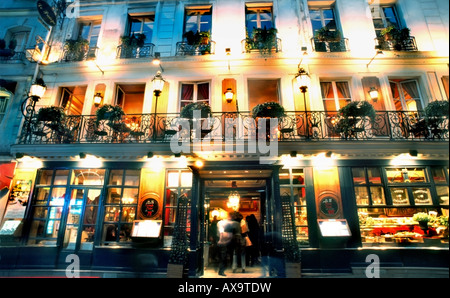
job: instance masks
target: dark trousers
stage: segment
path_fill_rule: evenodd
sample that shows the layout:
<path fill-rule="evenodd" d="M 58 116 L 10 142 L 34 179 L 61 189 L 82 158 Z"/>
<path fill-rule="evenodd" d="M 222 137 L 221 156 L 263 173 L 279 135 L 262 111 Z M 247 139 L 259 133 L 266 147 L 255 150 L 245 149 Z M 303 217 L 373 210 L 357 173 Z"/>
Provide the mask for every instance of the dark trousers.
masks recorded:
<path fill-rule="evenodd" d="M 223 245 L 219 245 L 218 247 L 218 251 L 220 260 L 219 265 L 219 273 L 224 273 L 225 270 L 227 266 L 228 247 L 229 246 Z"/>

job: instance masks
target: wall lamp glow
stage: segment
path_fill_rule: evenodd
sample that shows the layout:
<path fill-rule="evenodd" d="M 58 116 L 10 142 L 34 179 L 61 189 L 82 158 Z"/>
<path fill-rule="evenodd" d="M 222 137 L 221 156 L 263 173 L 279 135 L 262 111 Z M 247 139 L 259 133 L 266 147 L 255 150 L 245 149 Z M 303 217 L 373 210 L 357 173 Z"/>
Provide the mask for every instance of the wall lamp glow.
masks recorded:
<path fill-rule="evenodd" d="M 161 65 L 161 56 L 160 52 L 155 52 L 154 55 L 154 57 L 152 61 L 152 64 L 156 66 L 159 66 L 162 72 L 164 72 L 164 70 Z"/>
<path fill-rule="evenodd" d="M 226 101 L 228 102 L 226 103 L 231 103 L 234 97 L 234 93 L 232 89 L 231 88 L 227 88 L 226 92 L 224 93 Z"/>
<path fill-rule="evenodd" d="M 371 87 L 369 91 L 369 93 L 368 91 L 370 97 L 373 102 L 377 102 L 378 100 L 379 94 L 378 90 L 374 87 Z"/>
<path fill-rule="evenodd" d="M 101 93 L 97 92 L 94 96 L 94 106 L 97 107 L 101 104 L 103 100 L 103 95 L 102 97 Z"/>

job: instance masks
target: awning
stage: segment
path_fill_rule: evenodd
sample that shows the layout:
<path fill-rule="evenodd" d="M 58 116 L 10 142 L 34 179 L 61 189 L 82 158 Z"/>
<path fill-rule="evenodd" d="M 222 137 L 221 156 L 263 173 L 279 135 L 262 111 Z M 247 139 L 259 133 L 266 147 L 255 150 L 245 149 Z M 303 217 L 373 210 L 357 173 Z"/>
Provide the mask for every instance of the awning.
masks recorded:
<path fill-rule="evenodd" d="M 10 163 L 6 163 L 0 164 L 0 191 L 4 189 L 5 188 L 9 188 L 14 175 L 14 172 L 16 165 L 15 161 Z"/>

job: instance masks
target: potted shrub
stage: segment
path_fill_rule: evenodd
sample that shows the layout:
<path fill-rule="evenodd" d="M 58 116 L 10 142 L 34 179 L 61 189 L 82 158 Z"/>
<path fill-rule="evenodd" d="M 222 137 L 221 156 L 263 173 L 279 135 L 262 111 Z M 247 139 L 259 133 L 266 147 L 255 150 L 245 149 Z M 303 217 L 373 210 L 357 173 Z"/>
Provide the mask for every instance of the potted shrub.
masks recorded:
<path fill-rule="evenodd" d="M 129 131 L 129 128 L 123 123 L 122 119 L 125 114 L 122 108 L 118 105 L 114 106 L 109 104 L 105 104 L 97 109 L 96 114 L 96 120 L 97 128 L 102 120 L 106 120 L 106 124 L 112 128 L 116 132 L 124 132 Z M 103 131 L 98 131 L 94 132 L 99 135 L 106 135 L 107 133 Z"/>
<path fill-rule="evenodd" d="M 132 34 L 130 37 L 129 35 L 120 37 L 121 43 L 121 51 L 120 56 L 128 58 L 136 55 L 136 50 L 141 47 L 143 47 L 145 43 L 146 35 L 142 33 L 138 33 L 140 34 Z"/>
<path fill-rule="evenodd" d="M 259 104 L 255 106 L 252 110 L 252 117 L 255 118 L 259 117 L 276 118 L 281 118 L 285 116 L 285 111 L 283 106 L 276 102 L 267 102 L 265 103 Z"/>
<path fill-rule="evenodd" d="M 388 45 L 387 47 L 387 42 L 391 42 L 394 49 L 395 50 L 399 51 L 403 50 L 408 43 L 411 36 L 410 35 L 410 29 L 406 27 L 401 29 L 396 28 L 398 27 L 392 26 L 390 26 L 380 31 L 380 35 L 379 42 L 382 46 L 381 45 L 381 49 L 389 49 Z"/>
<path fill-rule="evenodd" d="M 80 38 L 76 40 L 66 40 L 64 46 L 64 48 L 68 55 L 66 55 L 66 60 L 80 61 L 84 60 L 89 49 L 89 41 L 85 39 L 81 38 Z"/>
<path fill-rule="evenodd" d="M 9 57 L 14 55 L 14 50 L 17 44 L 17 41 L 14 39 L 10 40 L 8 47 L 7 49 L 6 46 L 6 42 L 4 39 L 0 39 L 0 56 L 3 57 Z"/>
<path fill-rule="evenodd" d="M 254 28 L 251 36 L 247 36 L 245 45 L 247 53 L 255 49 L 259 50 L 261 54 L 267 54 L 271 52 L 273 48 L 277 48 L 277 39 L 276 37 L 277 29 L 273 28 L 268 29 L 266 27 L 262 28 Z"/>
<path fill-rule="evenodd" d="M 180 113 L 180 117 L 182 118 L 186 118 L 191 120 L 195 117 L 194 116 L 193 112 L 196 110 L 200 110 L 201 114 L 201 118 L 207 118 L 211 112 L 211 108 L 209 104 L 205 102 L 195 102 L 187 105 L 183 107 Z"/>
<path fill-rule="evenodd" d="M 316 32 L 315 38 L 319 41 L 324 42 L 337 42 L 341 41 L 341 34 L 339 30 L 331 30 L 326 26 L 324 26 Z"/>
<path fill-rule="evenodd" d="M 420 119 L 415 123 L 411 127 L 411 132 L 416 136 L 423 136 L 427 138 L 442 138 L 448 132 L 448 128 L 443 124 L 448 121 L 449 113 L 449 102 L 445 100 L 440 101 L 432 101 L 425 107 L 424 112 L 424 117 Z"/>
<path fill-rule="evenodd" d="M 346 139 L 356 137 L 358 132 L 363 132 L 365 129 L 364 124 L 368 117 L 371 122 L 375 121 L 376 114 L 375 110 L 369 102 L 365 101 L 354 101 L 341 108 L 339 111 L 340 116 L 338 121 L 336 127 L 337 132 L 342 134 L 343 138 Z"/>
<path fill-rule="evenodd" d="M 60 125 L 64 120 L 66 116 L 66 115 L 62 107 L 52 106 L 48 107 L 44 107 L 40 108 L 37 114 L 37 121 L 40 121 L 51 122 L 51 124 L 47 126 L 52 127 L 56 127 Z"/>

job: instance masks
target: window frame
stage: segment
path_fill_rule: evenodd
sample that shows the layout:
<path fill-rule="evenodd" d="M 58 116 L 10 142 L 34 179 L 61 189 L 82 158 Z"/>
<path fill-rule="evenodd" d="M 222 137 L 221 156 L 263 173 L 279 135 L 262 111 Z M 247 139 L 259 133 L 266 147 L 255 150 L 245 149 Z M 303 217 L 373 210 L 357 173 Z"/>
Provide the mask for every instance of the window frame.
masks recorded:
<path fill-rule="evenodd" d="M 250 37 L 253 30 L 254 28 L 258 29 L 262 29 L 265 27 L 268 31 L 268 29 L 275 28 L 275 20 L 274 16 L 273 5 L 272 3 L 252 4 L 247 3 L 245 6 L 245 24 L 246 32 Z M 271 26 L 269 27 L 266 26 L 262 26 L 261 22 L 265 22 L 265 21 L 261 19 L 262 12 L 263 13 L 268 13 L 263 11 L 268 10 L 270 11 L 270 20 Z M 249 20 L 249 16 L 255 14 L 256 14 L 256 22 Z M 252 26 L 250 29 L 250 25 L 254 23 L 256 23 L 256 26 Z"/>
<path fill-rule="evenodd" d="M 340 111 L 338 110 L 344 106 L 340 106 L 340 101 L 346 101 L 346 105 L 352 102 L 353 101 L 353 97 L 351 85 L 351 81 L 346 79 L 330 79 L 322 78 L 324 79 L 320 79 L 320 84 L 325 83 L 331 83 L 331 87 L 333 91 L 333 98 L 325 97 L 322 93 L 322 87 L 321 89 L 321 93 L 322 101 L 324 108 L 325 111 L 329 112 L 333 112 Z M 348 91 L 351 97 L 347 98 L 339 98 L 337 83 L 346 83 L 348 87 Z M 333 110 L 327 110 L 326 100 L 332 102 L 333 100 L 335 109 Z"/>
<path fill-rule="evenodd" d="M 127 30 L 126 31 L 129 37 L 133 34 L 144 34 L 143 30 L 145 22 L 145 19 L 148 18 L 152 21 L 149 22 L 152 24 L 151 27 L 151 35 L 150 37 L 146 35 L 145 43 L 151 43 L 153 38 L 155 27 L 155 18 L 156 18 L 154 13 L 148 13 L 144 14 L 128 14 Z M 139 32 L 131 32 L 132 28 L 133 19 L 139 19 L 140 21 L 140 28 Z"/>
<path fill-rule="evenodd" d="M 372 21 L 374 26 L 374 29 L 377 37 L 381 37 L 381 31 L 392 25 L 398 29 L 401 29 L 401 24 L 399 16 L 397 9 L 395 5 L 381 5 L 379 6 L 374 6 L 370 8 L 371 10 Z M 396 23 L 395 25 L 387 20 L 390 19 L 386 17 L 386 14 L 385 9 L 389 9 L 387 8 L 392 9 Z M 381 19 L 382 24 L 383 22 L 383 27 L 376 28 L 375 21 L 375 20 Z M 381 17 L 374 18 L 374 9 L 379 8 L 380 16 Z"/>
<path fill-rule="evenodd" d="M 199 81 L 181 81 L 180 84 L 179 101 L 178 108 L 179 106 L 179 111 L 181 111 L 183 107 L 189 103 L 204 102 L 211 104 L 211 81 L 209 80 L 203 80 Z M 198 86 L 202 84 L 208 84 L 208 99 L 198 99 Z M 183 100 L 182 95 L 183 97 L 183 86 L 185 85 L 193 85 L 193 89 L 192 100 Z M 187 104 L 183 105 L 183 103 Z"/>
<path fill-rule="evenodd" d="M 197 32 L 201 32 L 206 31 L 211 32 L 212 30 L 212 20 L 213 22 L 212 13 L 213 13 L 212 9 L 212 5 L 209 5 L 205 6 L 189 6 L 185 7 L 184 13 L 183 24 L 183 32 L 184 34 L 190 31 L 197 33 L 193 30 L 188 30 L 188 24 L 196 24 L 195 26 L 197 30 Z M 203 22 L 201 16 L 203 16 L 204 15 L 210 15 L 210 20 Z M 201 30 L 202 26 L 202 24 L 210 24 L 207 26 L 209 30 Z M 188 22 L 189 17 L 193 17 L 191 16 L 195 16 L 196 22 Z"/>

